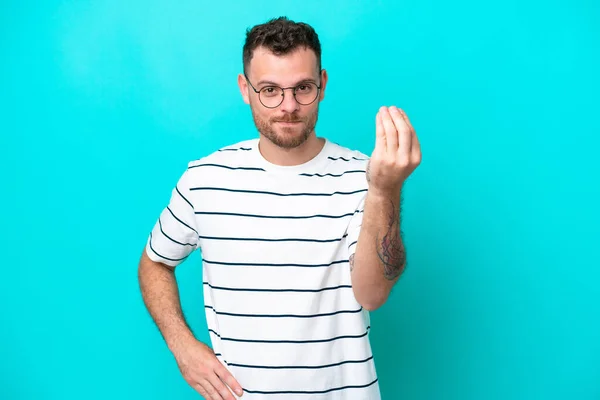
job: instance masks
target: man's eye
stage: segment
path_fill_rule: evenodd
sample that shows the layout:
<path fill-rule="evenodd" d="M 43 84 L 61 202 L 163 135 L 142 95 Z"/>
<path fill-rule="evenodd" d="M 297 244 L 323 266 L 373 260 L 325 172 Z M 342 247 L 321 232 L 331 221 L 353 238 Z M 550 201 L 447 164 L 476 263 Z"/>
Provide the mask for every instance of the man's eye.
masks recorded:
<path fill-rule="evenodd" d="M 266 87 L 262 89 L 261 88 L 261 93 L 265 96 L 270 96 L 268 97 L 277 96 L 281 92 L 279 88 L 275 87 Z"/>

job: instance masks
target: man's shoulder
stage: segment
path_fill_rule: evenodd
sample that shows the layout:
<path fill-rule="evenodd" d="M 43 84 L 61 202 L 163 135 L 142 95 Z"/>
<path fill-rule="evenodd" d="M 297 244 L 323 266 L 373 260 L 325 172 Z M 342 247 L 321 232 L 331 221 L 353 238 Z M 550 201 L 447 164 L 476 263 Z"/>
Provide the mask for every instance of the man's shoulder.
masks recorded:
<path fill-rule="evenodd" d="M 247 139 L 222 146 L 205 155 L 195 159 L 190 160 L 188 163 L 188 168 L 204 164 L 208 164 L 212 163 L 217 164 L 224 164 L 226 165 L 232 161 L 243 159 L 245 155 L 246 155 L 255 148 L 257 138 L 252 139 Z"/>
<path fill-rule="evenodd" d="M 358 149 L 347 146 L 329 140 L 329 145 L 328 158 L 335 161 L 342 161 L 348 163 L 359 165 L 366 165 L 369 159 L 369 156 L 365 154 L 365 153 Z"/>

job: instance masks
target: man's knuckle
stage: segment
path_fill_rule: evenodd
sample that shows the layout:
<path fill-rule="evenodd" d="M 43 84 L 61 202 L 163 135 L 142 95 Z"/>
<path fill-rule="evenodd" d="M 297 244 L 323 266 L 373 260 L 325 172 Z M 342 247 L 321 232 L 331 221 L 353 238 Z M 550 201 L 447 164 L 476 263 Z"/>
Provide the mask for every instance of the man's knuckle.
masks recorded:
<path fill-rule="evenodd" d="M 385 167 L 389 166 L 389 165 L 392 160 L 392 158 L 386 154 L 377 160 L 377 163 L 373 166 L 378 167 Z"/>
<path fill-rule="evenodd" d="M 407 157 L 401 157 L 397 159 L 395 163 L 395 167 L 402 169 L 407 168 L 410 164 L 410 159 Z"/>
<path fill-rule="evenodd" d="M 185 381 L 189 383 L 192 383 L 194 379 L 193 378 L 192 374 L 190 372 L 186 371 L 187 372 L 183 372 L 182 375 Z"/>

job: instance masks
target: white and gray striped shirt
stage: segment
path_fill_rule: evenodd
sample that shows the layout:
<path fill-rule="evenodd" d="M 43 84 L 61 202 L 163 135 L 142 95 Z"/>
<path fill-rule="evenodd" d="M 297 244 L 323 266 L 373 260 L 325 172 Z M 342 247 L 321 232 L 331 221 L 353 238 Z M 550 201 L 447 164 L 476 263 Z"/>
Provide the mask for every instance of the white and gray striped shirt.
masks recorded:
<path fill-rule="evenodd" d="M 380 400 L 379 386 L 369 338 L 369 315 L 355 299 L 351 285 L 349 257 L 355 250 L 362 220 L 364 201 L 368 186 L 365 175 L 367 156 L 327 140 L 321 152 L 309 162 L 294 166 L 276 166 L 265 160 L 258 149 L 258 139 L 250 139 L 221 149 L 189 164 L 173 190 L 169 204 L 162 212 L 148 239 L 147 252 L 151 259 L 173 266 L 179 265 L 195 249 L 201 249 L 203 268 L 205 310 L 212 346 L 219 359 L 232 373 L 244 389 L 244 400 L 277 399 Z"/>

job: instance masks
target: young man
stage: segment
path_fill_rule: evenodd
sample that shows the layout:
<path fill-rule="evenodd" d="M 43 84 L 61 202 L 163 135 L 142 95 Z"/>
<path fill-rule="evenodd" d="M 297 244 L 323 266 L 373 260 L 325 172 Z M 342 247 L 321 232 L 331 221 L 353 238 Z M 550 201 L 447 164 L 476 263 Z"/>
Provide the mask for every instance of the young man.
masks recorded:
<path fill-rule="evenodd" d="M 207 399 L 229 400 L 242 396 L 248 399 L 380 399 L 379 386 L 369 339 L 369 311 L 382 306 L 405 267 L 406 257 L 400 231 L 400 193 L 404 181 L 421 162 L 421 153 L 416 134 L 404 112 L 395 107 L 382 107 L 375 118 L 376 145 L 371 157 L 333 143 L 315 133 L 320 100 L 324 99 L 328 73 L 321 68 L 321 50 L 318 36 L 309 25 L 279 18 L 248 30 L 243 52 L 244 73 L 237 78 L 243 99 L 250 106 L 259 137 L 228 146 L 189 164 L 172 192 L 171 199 L 150 234 L 139 267 L 139 278 L 144 302 L 172 352 L 186 381 Z M 212 348 L 194 338 L 182 314 L 174 270 L 194 249 L 202 249 L 205 310 Z"/>

